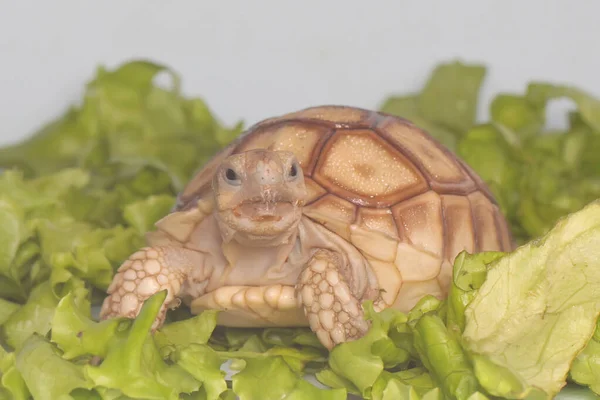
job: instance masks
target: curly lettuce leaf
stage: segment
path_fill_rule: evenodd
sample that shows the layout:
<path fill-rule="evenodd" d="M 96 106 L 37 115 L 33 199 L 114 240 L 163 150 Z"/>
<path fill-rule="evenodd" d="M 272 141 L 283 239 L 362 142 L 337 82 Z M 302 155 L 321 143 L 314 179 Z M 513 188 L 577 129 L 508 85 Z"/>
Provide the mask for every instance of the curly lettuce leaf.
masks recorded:
<path fill-rule="evenodd" d="M 16 256 L 21 241 L 23 221 L 17 206 L 6 201 L 0 202 L 0 273 L 9 278 L 15 278 L 11 269 L 13 261 Z"/>
<path fill-rule="evenodd" d="M 214 310 L 207 310 L 202 313 L 194 317 L 164 325 L 159 331 L 157 331 L 154 337 L 158 347 L 164 352 L 164 349 L 176 349 L 182 346 L 193 344 L 198 344 L 202 345 L 207 344 L 215 328 L 216 328 L 218 311 Z"/>
<path fill-rule="evenodd" d="M 15 360 L 15 352 L 8 352 L 2 347 L 0 347 L 0 398 L 4 398 L 18 400 L 27 400 L 30 396 L 30 392 L 20 372 L 16 367 Z"/>
<path fill-rule="evenodd" d="M 424 117 L 432 121 L 448 128 L 460 135 L 475 124 L 477 111 L 479 94 L 487 69 L 482 65 L 467 64 L 460 62 L 454 62 L 437 65 L 419 95 L 419 107 Z"/>
<path fill-rule="evenodd" d="M 475 254 L 470 254 L 463 250 L 454 260 L 452 282 L 450 286 L 447 303 L 446 325 L 451 332 L 458 336 L 462 335 L 465 325 L 465 309 L 471 302 L 486 279 L 489 266 L 492 262 L 503 256 L 506 253 L 498 252 L 486 252 Z"/>
<path fill-rule="evenodd" d="M 549 100 L 559 98 L 566 97 L 572 99 L 577 105 L 582 118 L 595 132 L 600 132 L 600 101 L 584 91 L 578 88 L 561 85 L 553 85 L 548 83 L 538 82 L 533 82 L 528 85 L 526 96 L 531 103 L 542 106 L 546 104 Z"/>
<path fill-rule="evenodd" d="M 118 332 L 129 326 L 120 319 L 114 319 L 100 322 L 96 322 L 91 319 L 90 304 L 83 296 L 76 297 L 70 292 L 60 300 L 56 308 L 52 322 L 51 340 L 63 351 L 62 357 L 69 360 L 88 355 L 103 357 L 107 354 L 110 341 Z"/>
<path fill-rule="evenodd" d="M 598 400 L 598 395 L 585 387 L 574 384 L 568 384 L 555 398 L 555 400 L 575 400 L 573 399 L 582 400 Z"/>
<path fill-rule="evenodd" d="M 243 369 L 232 377 L 233 391 L 239 396 L 240 400 L 254 400 L 271 398 L 295 400 L 314 399 L 332 400 L 345 399 L 347 395 L 345 389 L 324 389 L 318 388 L 305 381 L 298 374 L 293 371 L 281 356 L 254 358 L 245 360 L 245 365 Z M 267 380 L 272 381 L 270 385 L 263 384 Z"/>
<path fill-rule="evenodd" d="M 360 390 L 355 386 L 353 382 L 337 374 L 330 368 L 326 367 L 316 372 L 315 377 L 319 383 L 331 388 L 338 389 L 344 389 L 348 393 L 356 396 L 360 396 L 361 394 Z"/>
<path fill-rule="evenodd" d="M 277 356 L 272 358 L 250 359 L 245 361 L 245 366 L 242 371 L 234 375 L 232 379 L 233 387 L 234 392 L 243 400 L 249 400 L 263 398 L 285 398 L 286 394 L 291 392 L 297 383 L 298 377 L 286 364 L 282 358 Z M 267 386 L 263 383 L 267 379 L 272 379 L 276 384 Z"/>
<path fill-rule="evenodd" d="M 397 378 L 394 374 L 388 373 L 383 373 L 373 386 L 371 397 L 374 400 L 426 400 L 442 400 L 443 398 L 439 388 L 432 388 L 428 390 L 420 390 L 408 384 L 401 379 Z"/>
<path fill-rule="evenodd" d="M 394 365 L 409 362 L 410 354 L 402 348 L 397 346 L 388 335 L 391 329 L 395 329 L 396 325 L 406 324 L 407 316 L 391 308 L 376 314 L 372 307 L 372 303 L 365 303 L 367 316 L 371 321 L 371 326 L 366 335 L 357 340 L 343 343 L 333 348 L 330 353 L 328 362 L 332 372 L 353 383 L 363 396 L 368 396 L 373 385 L 384 369 L 386 362 L 393 358 Z"/>
<path fill-rule="evenodd" d="M 153 229 L 154 224 L 160 219 L 169 213 L 175 203 L 175 197 L 168 195 L 156 195 L 131 203 L 124 207 L 123 214 L 125 220 L 129 225 L 135 229 L 140 236 Z"/>
<path fill-rule="evenodd" d="M 531 103 L 526 97 L 512 94 L 498 94 L 492 101 L 490 105 L 490 113 L 492 122 L 499 124 L 510 129 L 510 131 L 516 132 L 518 135 L 510 139 L 513 143 L 520 142 L 522 138 L 527 138 L 538 135 L 544 128 L 545 118 L 543 105 Z"/>
<path fill-rule="evenodd" d="M 40 241 L 44 263 L 49 265 L 52 271 L 50 278 L 54 292 L 72 276 L 76 276 L 85 280 L 96 287 L 104 289 L 110 284 L 113 274 L 113 267 L 121 260 L 117 256 L 128 256 L 132 248 L 143 245 L 141 238 L 137 233 L 130 229 L 124 229 L 120 226 L 110 229 L 95 229 L 89 225 L 67 220 L 53 223 L 47 220 L 41 220 L 36 222 L 36 229 Z M 72 239 L 71 234 L 75 235 Z"/>
<path fill-rule="evenodd" d="M 168 396 L 175 387 L 179 393 L 201 393 L 209 399 L 216 398 L 227 389 L 224 372 L 219 369 L 223 361 L 216 351 L 206 345 L 209 338 L 216 324 L 216 312 L 209 311 L 190 319 L 168 324 L 152 336 L 148 335 L 148 322 L 153 323 L 162 296 L 158 296 L 145 304 L 149 311 L 132 321 L 125 319 L 115 319 L 98 322 L 92 320 L 90 314 L 90 305 L 82 298 L 76 298 L 70 293 L 60 300 L 53 320 L 52 339 L 63 352 L 62 357 L 67 360 L 74 360 L 94 356 L 104 360 L 99 367 L 87 366 L 85 370 L 96 384 L 96 388 L 108 388 L 116 394 L 124 394 L 132 398 L 149 398 L 149 392 L 145 389 L 148 379 L 158 381 L 147 388 L 150 391 L 158 390 L 153 396 Z M 95 381 L 102 380 L 102 385 Z M 165 362 L 174 365 L 168 366 Z M 109 371 L 108 375 L 102 372 Z"/>
<path fill-rule="evenodd" d="M 75 364 L 63 359 L 58 351 L 49 341 L 38 335 L 34 334 L 27 339 L 16 357 L 15 364 L 34 399 L 49 400 L 68 400 L 72 391 L 78 388 L 88 389 L 92 388 L 92 383 L 85 374 L 83 366 Z"/>
<path fill-rule="evenodd" d="M 240 124 L 228 129 L 219 123 L 202 100 L 197 98 L 189 99 L 181 95 L 179 77 L 174 71 L 163 65 L 143 60 L 138 60 L 125 63 L 114 70 L 99 68 L 94 79 L 87 84 L 81 108 L 72 108 L 58 121 L 52 122 L 23 142 L 0 150 L 0 167 L 19 167 L 31 176 L 46 175 L 71 167 L 85 168 L 95 171 L 106 179 L 148 166 L 163 172 L 169 178 L 171 195 L 179 191 L 194 171 L 216 151 L 236 136 L 243 128 Z M 169 79 L 172 83 L 170 88 L 164 88 L 156 83 L 161 74 Z"/>
<path fill-rule="evenodd" d="M 585 348 L 577 357 L 574 361 L 569 372 L 570 379 L 578 384 L 586 386 L 599 396 L 600 394 L 600 320 L 597 321 L 596 329 L 592 338 L 587 344 Z"/>
<path fill-rule="evenodd" d="M 227 384 L 225 378 L 225 372 L 221 370 L 222 359 L 217 352 L 208 346 L 203 344 L 189 344 L 177 351 L 173 359 L 182 369 L 186 371 L 199 382 L 201 383 L 202 392 L 206 394 L 206 399 L 216 399 L 227 390 Z"/>
<path fill-rule="evenodd" d="M 465 399 L 479 390 L 478 382 L 461 345 L 459 341 L 450 334 L 439 316 L 434 314 L 424 314 L 415 325 L 415 345 L 425 366 L 428 370 L 447 398 L 456 399 Z"/>
<path fill-rule="evenodd" d="M 323 389 L 315 386 L 303 379 L 299 379 L 291 392 L 284 398 L 287 400 L 313 400 L 311 399 L 320 400 L 347 400 L 347 394 L 345 390 L 341 389 Z"/>
<path fill-rule="evenodd" d="M 58 300 L 52 291 L 51 286 L 49 282 L 45 282 L 34 288 L 26 303 L 21 307 L 18 313 L 14 313 L 7 319 L 3 325 L 3 333 L 4 339 L 7 345 L 14 349 L 20 348 L 32 334 L 46 335 L 51 329 L 51 323 Z"/>
<path fill-rule="evenodd" d="M 138 316 L 134 321 L 126 335 L 114 337 L 116 339 L 109 347 L 106 355 L 100 366 L 85 365 L 84 369 L 85 373 L 95 385 L 121 390 L 126 396 L 150 399 L 177 399 L 182 392 L 189 393 L 198 389 L 199 383 L 181 367 L 177 365 L 167 365 L 160 355 L 157 347 L 149 333 L 152 325 L 166 296 L 166 290 L 154 295 L 145 302 Z"/>
<path fill-rule="evenodd" d="M 15 171 L 5 171 L 0 177 L 0 251 L 0 296 L 6 300 L 22 302 L 27 299 L 28 293 L 38 284 L 43 282 L 49 275 L 49 271 L 38 259 L 40 251 L 39 244 L 36 239 L 35 221 L 43 218 L 56 221 L 64 217 L 66 212 L 62 207 L 60 198 L 71 190 L 83 187 L 89 181 L 89 176 L 85 171 L 70 169 L 66 169 L 54 175 L 35 179 L 25 180 L 22 173 Z"/>
<path fill-rule="evenodd" d="M 475 354 L 484 356 L 497 367 L 488 366 L 481 371 L 504 368 L 520 376 L 528 385 L 540 389 L 553 396 L 564 386 L 571 363 L 593 335 L 600 309 L 599 293 L 600 277 L 600 202 L 596 201 L 561 221 L 544 237 L 519 248 L 515 252 L 498 259 L 489 270 L 485 281 L 465 311 L 466 323 L 463 336 L 467 350 Z"/>
<path fill-rule="evenodd" d="M 350 393 L 359 395 L 365 398 L 381 398 L 388 390 L 396 394 L 401 387 L 404 396 L 414 392 L 419 396 L 438 396 L 438 392 L 431 390 L 438 388 L 436 370 L 422 368 L 423 362 L 426 366 L 448 361 L 439 359 L 434 350 L 447 344 L 445 338 L 430 334 L 436 330 L 422 329 L 421 321 L 428 316 L 442 317 L 446 311 L 443 303 L 432 297 L 427 297 L 417 304 L 409 315 L 393 309 L 386 309 L 380 312 L 374 312 L 371 301 L 364 303 L 367 318 L 371 321 L 371 328 L 365 336 L 356 340 L 340 344 L 333 348 L 329 356 L 329 366 L 316 373 L 316 377 L 322 383 L 333 388 L 344 388 Z M 448 368 L 456 367 L 453 360 Z"/>

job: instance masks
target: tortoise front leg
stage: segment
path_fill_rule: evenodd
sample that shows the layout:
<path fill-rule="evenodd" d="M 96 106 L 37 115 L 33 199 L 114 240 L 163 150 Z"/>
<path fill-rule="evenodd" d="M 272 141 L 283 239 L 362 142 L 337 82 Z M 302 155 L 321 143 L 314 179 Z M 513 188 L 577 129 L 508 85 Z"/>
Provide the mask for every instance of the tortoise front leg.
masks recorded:
<path fill-rule="evenodd" d="M 182 286 L 192 266 L 193 254 L 189 254 L 191 250 L 175 247 L 145 247 L 133 254 L 120 266 L 107 291 L 108 295 L 103 302 L 100 314 L 100 319 L 118 318 L 116 317 L 136 318 L 145 300 L 163 290 L 167 289 L 167 296 L 152 327 L 153 331 L 162 326 L 168 308 L 176 308 L 181 302 L 178 297 L 181 293 Z"/>
<path fill-rule="evenodd" d="M 308 319 L 310 328 L 314 331 L 322 344 L 330 350 L 337 344 L 362 337 L 369 330 L 369 323 L 364 318 L 364 314 L 361 303 L 366 298 L 360 298 L 352 291 L 350 283 L 351 276 L 342 256 L 337 253 L 327 250 L 318 250 L 310 260 L 300 276 L 300 281 L 297 287 L 299 300 Z M 367 291 L 364 293 L 373 293 L 373 291 Z"/>

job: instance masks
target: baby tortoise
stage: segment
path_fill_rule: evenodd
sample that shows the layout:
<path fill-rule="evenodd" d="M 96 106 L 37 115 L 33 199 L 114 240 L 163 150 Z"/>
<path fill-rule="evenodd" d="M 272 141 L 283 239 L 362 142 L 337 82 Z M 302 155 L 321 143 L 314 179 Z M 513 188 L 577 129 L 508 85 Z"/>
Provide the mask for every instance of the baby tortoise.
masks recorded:
<path fill-rule="evenodd" d="M 181 193 L 172 212 L 156 223 L 156 230 L 147 234 L 148 246 L 133 254 L 117 271 L 101 310 L 101 318 L 136 317 L 145 299 L 166 288 L 169 292 L 152 329 L 162 325 L 167 309 L 179 306 L 182 301 L 196 314 L 208 309 L 219 309 L 218 325 L 238 327 L 309 326 L 326 348 L 363 336 L 369 328 L 360 303 L 373 299 L 376 311 L 390 306 L 408 312 L 425 294 L 443 298 L 448 294 L 454 258 L 461 252 L 508 251 L 513 248 L 509 227 L 491 193 L 476 173 L 435 139 L 405 119 L 373 111 L 343 106 L 320 106 L 263 121 L 251 127 L 204 166 Z"/>

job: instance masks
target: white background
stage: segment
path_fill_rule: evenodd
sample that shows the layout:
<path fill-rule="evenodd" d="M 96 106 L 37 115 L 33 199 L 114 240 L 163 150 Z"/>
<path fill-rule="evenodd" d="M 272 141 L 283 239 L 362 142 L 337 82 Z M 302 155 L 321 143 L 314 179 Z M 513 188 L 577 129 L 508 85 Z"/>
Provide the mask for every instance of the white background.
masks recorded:
<path fill-rule="evenodd" d="M 468 62 L 483 62 L 489 66 L 483 97 L 486 101 L 497 91 L 523 91 L 527 82 L 533 79 L 577 85 L 600 96 L 600 25 L 598 21 L 600 3 L 592 0 L 428 1 L 339 1 L 242 1 L 74 0 L 34 1 L 0 0 L 0 145 L 23 138 L 79 100 L 83 86 L 93 75 L 97 64 L 113 67 L 133 57 L 142 57 L 169 64 L 182 76 L 186 94 L 201 96 L 224 122 L 231 124 L 241 118 L 250 123 L 269 116 L 316 104 L 335 103 L 374 108 L 389 94 L 418 90 L 436 62 L 458 59 Z M 484 119 L 486 111 L 483 106 L 480 115 Z"/>

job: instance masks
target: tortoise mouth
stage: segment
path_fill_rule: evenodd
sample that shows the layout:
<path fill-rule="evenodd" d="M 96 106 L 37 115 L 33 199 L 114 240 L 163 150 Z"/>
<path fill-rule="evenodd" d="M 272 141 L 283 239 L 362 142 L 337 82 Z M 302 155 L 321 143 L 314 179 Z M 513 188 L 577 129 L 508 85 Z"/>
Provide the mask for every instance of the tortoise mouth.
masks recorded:
<path fill-rule="evenodd" d="M 255 222 L 278 222 L 294 212 L 295 206 L 291 201 L 278 201 L 274 202 L 254 201 L 248 200 L 243 202 L 232 210 L 234 215 L 239 218 L 246 218 Z"/>

